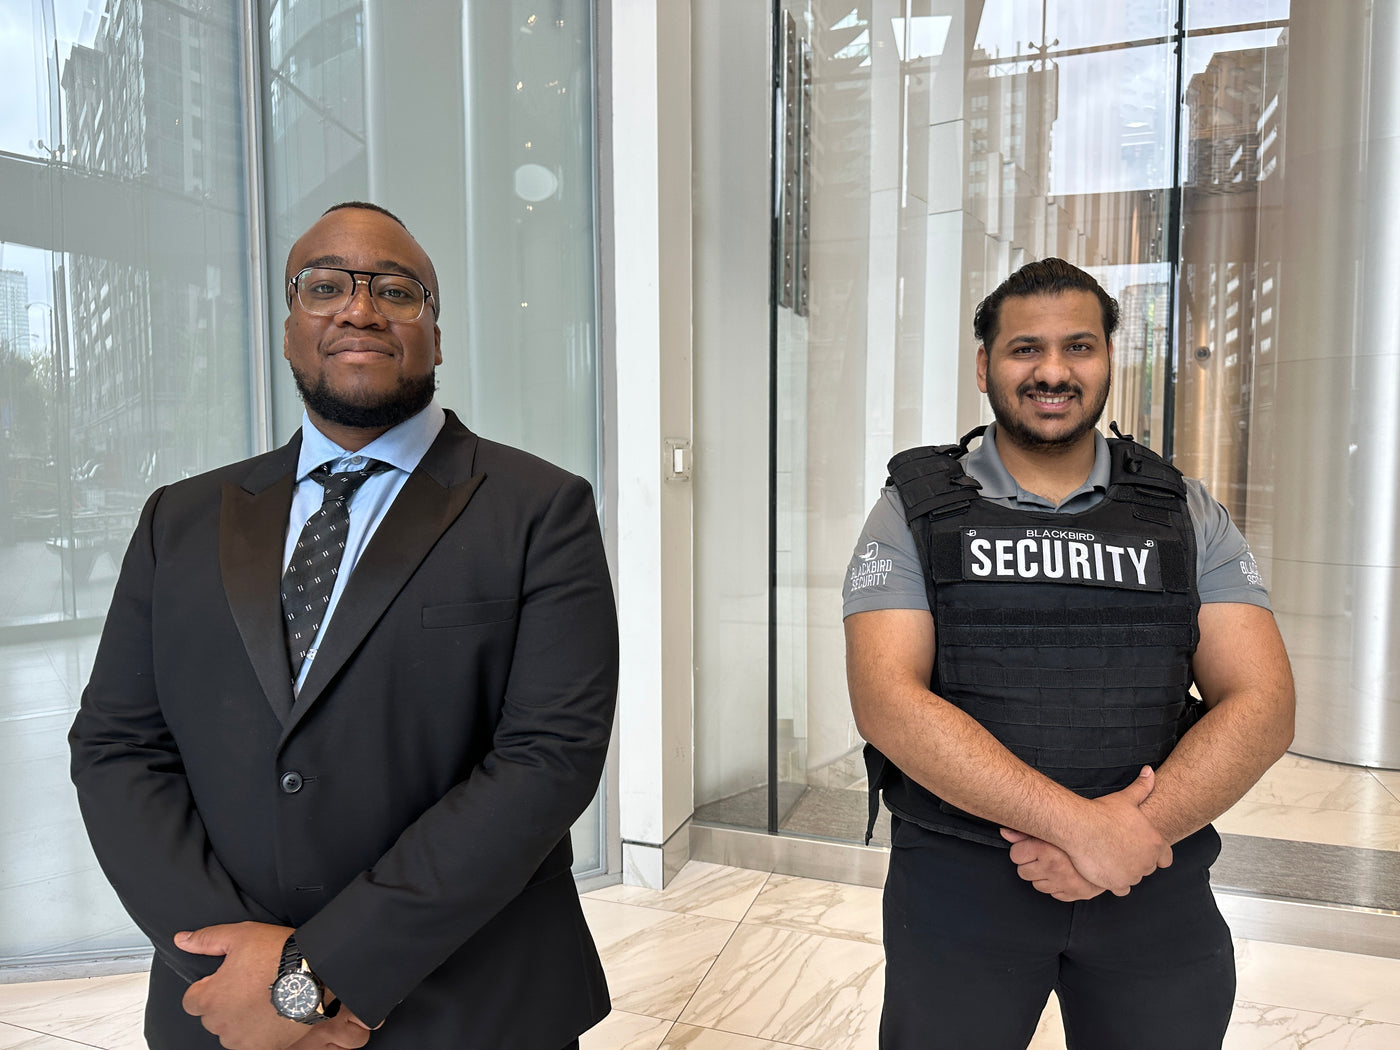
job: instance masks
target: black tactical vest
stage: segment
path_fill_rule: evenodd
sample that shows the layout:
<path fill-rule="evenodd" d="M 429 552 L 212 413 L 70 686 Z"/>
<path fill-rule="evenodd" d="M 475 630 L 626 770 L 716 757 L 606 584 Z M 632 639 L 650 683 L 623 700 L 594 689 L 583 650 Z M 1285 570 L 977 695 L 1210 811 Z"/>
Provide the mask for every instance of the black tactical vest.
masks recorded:
<path fill-rule="evenodd" d="M 931 690 L 971 715 L 1016 756 L 1062 785 L 1090 798 L 1125 788 L 1146 764 L 1155 767 L 1165 759 L 1195 714 L 1190 696 L 1191 658 L 1198 642 L 1195 538 L 1181 474 L 1148 449 L 1128 439 L 1109 439 L 1112 469 L 1104 500 L 1075 514 L 1011 509 L 983 499 L 960 462 L 978 428 L 954 445 L 909 449 L 890 460 L 890 480 L 900 495 L 921 561 L 936 631 L 936 654 Z M 927 828 L 1005 847 L 994 825 L 950 806 L 906 776 L 868 744 L 872 827 L 880 789 L 891 812 Z"/>

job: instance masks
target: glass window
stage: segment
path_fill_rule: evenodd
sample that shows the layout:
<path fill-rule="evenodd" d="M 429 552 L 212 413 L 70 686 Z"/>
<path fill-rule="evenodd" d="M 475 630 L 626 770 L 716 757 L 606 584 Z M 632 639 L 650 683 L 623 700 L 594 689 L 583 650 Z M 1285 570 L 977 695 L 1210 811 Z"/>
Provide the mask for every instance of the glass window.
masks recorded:
<path fill-rule="evenodd" d="M 864 770 L 841 676 L 840 576 L 895 450 L 953 439 L 990 416 L 972 378 L 971 312 L 986 293 L 1026 260 L 1058 255 L 1091 271 L 1121 303 L 1112 395 L 1105 415 L 1203 480 L 1245 533 L 1255 553 L 1239 569 L 1266 582 L 1289 651 L 1299 693 L 1295 756 L 1281 766 L 1290 782 L 1374 781 L 1332 763 L 1398 768 L 1396 504 L 1400 435 L 1392 402 L 1400 367 L 1400 324 L 1392 303 L 1400 224 L 1393 148 L 1400 80 L 1387 56 L 1400 46 L 1400 21 L 1388 5 L 1292 5 L 1283 0 L 914 2 L 894 22 L 951 18 L 944 44 L 913 50 L 886 26 L 889 6 L 785 0 L 775 40 L 778 239 L 773 261 L 776 468 L 773 475 L 773 692 L 760 677 L 702 663 L 697 676 L 696 820 L 787 832 L 859 842 L 866 821 Z M 1374 847 L 1355 808 L 1340 804 L 1324 831 L 1311 806 L 1268 805 L 1269 831 L 1237 809 L 1220 820 L 1222 831 Z M 775 709 L 769 725 L 773 773 L 747 736 L 725 740 L 712 728 L 740 722 L 766 692 Z M 790 295 L 789 268 L 799 273 L 804 295 Z M 744 508 L 752 522 L 770 508 L 750 501 Z M 722 498 L 735 505 L 746 495 L 738 484 Z"/>
<path fill-rule="evenodd" d="M 232 91 L 205 106 L 209 124 L 199 129 L 181 39 L 195 43 L 211 76 L 238 83 L 239 26 L 210 7 L 187 11 L 137 0 L 115 0 L 102 13 L 85 4 L 34 4 L 21 49 L 5 60 L 13 93 L 0 126 L 0 194 L 9 240 L 0 244 L 0 577 L 7 581 L 0 602 L 0 719 L 9 727 L 0 739 L 0 775 L 6 799 L 0 819 L 0 962 L 42 963 L 45 959 L 139 951 L 143 944 L 92 858 L 68 780 L 65 736 L 88 672 L 123 552 L 142 503 L 156 486 L 250 454 L 254 445 L 250 392 L 248 243 L 241 105 Z M 195 138 L 220 177 L 208 183 L 191 158 Z"/>
<path fill-rule="evenodd" d="M 1130 306 L 1133 330 L 1117 349 L 1116 410 L 1128 428 L 1160 431 L 1161 373 L 1169 323 L 1165 229 L 1173 157 L 1175 58 L 1169 40 L 1176 4 L 1002 2 L 914 5 L 913 17 L 950 17 L 952 26 L 941 46 L 902 50 L 876 9 L 812 0 L 789 0 L 797 44 L 782 42 L 774 65 L 791 70 L 788 49 L 810 48 L 810 116 L 796 150 L 812 166 L 797 175 L 798 213 L 808 218 L 794 242 L 807 274 L 807 301 L 778 302 L 776 725 L 777 783 L 769 785 L 781 831 L 859 841 L 866 823 L 865 773 L 845 687 L 839 622 L 842 568 L 886 476 L 886 461 L 899 448 L 952 440 L 988 417 L 973 380 L 972 309 L 1009 271 L 1029 259 L 1057 254 L 1088 267 Z M 697 819 L 755 824 L 752 792 L 716 797 L 697 779 Z M 857 54 L 846 42 L 857 29 L 855 17 L 871 44 Z"/>
<path fill-rule="evenodd" d="M 448 335 L 440 398 L 484 434 L 526 447 L 599 481 L 592 104 L 591 6 L 585 2 L 421 5 L 410 26 L 390 8 L 338 0 L 263 4 L 266 178 L 273 248 L 267 275 L 250 275 L 240 27 L 230 9 L 112 0 L 106 4 L 8 3 L 3 13 L 20 27 L 0 40 L 10 91 L 0 127 L 0 199 L 8 240 L 0 244 L 0 574 L 0 720 L 12 727 L 0 739 L 0 771 L 7 802 L 0 822 L 0 963 L 38 963 L 148 951 L 92 859 L 67 779 L 66 734 L 87 676 L 124 547 L 140 507 L 154 487 L 255 452 L 250 280 L 266 280 L 280 305 L 282 258 L 294 237 L 331 202 L 376 199 L 401 213 L 439 263 Z M 596 800 L 575 828 L 576 871 L 604 869 L 602 809 Z M 300 411 L 286 383 L 275 391 L 276 437 L 287 437 Z"/>
<path fill-rule="evenodd" d="M 266 96 L 271 117 L 264 132 L 270 229 L 269 282 L 275 345 L 280 345 L 283 261 L 295 238 L 332 203 L 365 199 L 391 209 L 413 231 L 434 261 L 441 287 L 443 352 L 438 399 L 481 435 L 526 448 L 599 484 L 599 367 L 597 346 L 591 5 L 584 0 L 474 4 L 451 0 L 415 7 L 413 19 L 402 18 L 397 7 L 344 0 L 294 4 L 264 3 Z M 576 872 L 603 868 L 601 813 L 596 802 L 575 829 Z M 300 424 L 301 408 L 284 368 L 274 368 L 275 435 L 280 443 Z"/>

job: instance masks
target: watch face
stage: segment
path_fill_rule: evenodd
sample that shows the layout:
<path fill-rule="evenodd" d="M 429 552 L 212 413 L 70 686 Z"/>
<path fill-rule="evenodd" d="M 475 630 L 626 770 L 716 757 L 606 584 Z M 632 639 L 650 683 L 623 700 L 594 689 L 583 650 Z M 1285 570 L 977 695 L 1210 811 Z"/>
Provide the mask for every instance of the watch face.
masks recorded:
<path fill-rule="evenodd" d="M 279 977 L 273 987 L 272 997 L 274 1006 L 281 1015 L 296 1020 L 302 1020 L 312 1015 L 320 1003 L 321 996 L 320 991 L 315 981 L 305 973 L 294 972 Z"/>

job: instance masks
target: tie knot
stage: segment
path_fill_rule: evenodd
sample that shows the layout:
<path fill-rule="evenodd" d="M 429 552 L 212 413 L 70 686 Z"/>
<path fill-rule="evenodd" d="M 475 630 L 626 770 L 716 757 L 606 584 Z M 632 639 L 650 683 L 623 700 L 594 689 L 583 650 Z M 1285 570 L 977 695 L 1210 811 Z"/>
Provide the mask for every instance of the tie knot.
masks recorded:
<path fill-rule="evenodd" d="M 332 473 L 326 464 L 314 469 L 308 476 L 322 486 L 324 490 L 323 503 L 339 500 L 347 500 L 370 476 L 388 469 L 391 465 L 372 459 L 366 461 L 365 467 L 357 471 Z"/>

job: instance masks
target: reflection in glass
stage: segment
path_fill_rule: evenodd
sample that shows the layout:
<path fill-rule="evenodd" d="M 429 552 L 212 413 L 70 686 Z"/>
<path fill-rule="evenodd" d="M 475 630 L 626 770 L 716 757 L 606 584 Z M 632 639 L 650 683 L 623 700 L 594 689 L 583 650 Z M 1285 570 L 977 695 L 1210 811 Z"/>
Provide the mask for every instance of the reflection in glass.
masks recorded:
<path fill-rule="evenodd" d="M 1356 450 L 1371 447 L 1375 463 L 1395 462 L 1394 413 L 1361 413 L 1348 368 L 1326 370 L 1319 360 L 1357 350 L 1356 372 L 1383 378 L 1394 357 L 1383 312 L 1357 317 L 1382 337 L 1362 340 L 1319 303 L 1351 309 L 1360 272 L 1393 282 L 1393 267 L 1363 262 L 1392 244 L 1339 202 L 1390 199 L 1394 168 L 1377 144 L 1394 141 L 1392 63 L 1364 59 L 1397 32 L 1395 15 L 1359 4 L 1307 13 L 1307 66 L 1297 61 L 1301 29 L 1286 0 L 1190 0 L 1180 28 L 1176 1 L 1070 3 L 1045 0 L 845 4 L 792 0 L 782 5 L 813 54 L 807 314 L 776 298 L 777 400 L 776 782 L 754 791 L 772 794 L 781 830 L 858 841 L 865 822 L 862 771 L 842 680 L 838 576 L 896 449 L 954 438 L 991 417 L 973 383 L 972 309 L 1003 277 L 1030 259 L 1058 255 L 1091 270 L 1122 305 L 1107 416 L 1208 484 L 1254 544 L 1304 685 L 1322 701 L 1343 682 L 1360 701 L 1379 696 L 1356 726 L 1400 725 L 1383 654 L 1393 651 L 1393 516 L 1357 478 Z M 761 827 L 748 794 L 709 794 L 697 783 L 698 819 Z M 1325 395 L 1337 439 L 1321 439 L 1276 421 L 1276 405 L 1303 405 Z M 1380 531 L 1361 536 L 1337 516 L 1367 502 Z M 1332 140 L 1364 114 L 1374 142 Z M 1320 474 L 1274 464 L 1307 462 L 1329 456 Z M 1367 416 L 1367 429 L 1339 424 L 1350 412 Z M 1284 135 L 1292 82 L 1295 128 Z M 1375 283 L 1360 303 L 1388 299 Z"/>
<path fill-rule="evenodd" d="M 1179 316 L 1182 350 L 1176 393 L 1175 464 L 1188 475 L 1212 480 L 1212 493 L 1247 530 L 1258 556 L 1268 563 L 1271 516 L 1272 381 L 1279 293 L 1277 258 L 1271 258 L 1266 226 L 1277 210 L 1276 193 L 1282 175 L 1283 97 L 1288 65 L 1286 30 L 1211 36 L 1187 39 L 1187 80 L 1184 97 L 1185 148 L 1183 154 Z M 1256 446 L 1254 474 L 1250 473 L 1251 445 Z"/>
<path fill-rule="evenodd" d="M 274 344 L 280 343 L 284 260 L 295 239 L 331 205 L 345 200 L 370 200 L 396 213 L 422 243 L 437 269 L 444 364 L 438 371 L 438 400 L 483 436 L 525 448 L 592 480 L 600 492 L 599 402 L 601 381 L 597 350 L 591 6 L 583 0 L 478 4 L 449 0 L 415 5 L 410 19 L 395 5 L 343 0 L 268 0 L 259 5 L 264 28 L 267 193 L 269 208 L 269 274 Z M 603 868 L 601 809 L 594 804 L 575 828 L 576 872 Z M 301 407 L 285 369 L 273 368 L 276 437 L 280 442 L 300 424 Z"/>
<path fill-rule="evenodd" d="M 85 679 L 121 558 L 140 508 L 154 488 L 252 452 L 245 161 L 238 61 L 240 33 L 227 8 L 123 0 L 82 4 L 43 0 L 30 6 L 29 36 L 14 35 L 29 50 L 6 67 L 15 93 L 0 122 L 0 191 L 7 239 L 0 246 L 0 577 L 0 659 L 10 684 L 0 691 L 0 719 L 22 728 L 7 738 L 18 750 L 0 755 L 7 800 L 0 826 L 5 863 L 0 885 L 0 960 L 30 962 L 142 951 L 143 939 L 127 919 L 90 855 L 67 783 L 62 740 Z"/>
<path fill-rule="evenodd" d="M 813 66 L 801 105 L 810 106 L 809 141 L 797 145 L 811 160 L 804 255 L 797 266 L 808 294 L 787 304 L 778 288 L 777 333 L 776 735 L 777 782 L 771 785 L 778 828 L 797 833 L 858 841 L 865 825 L 864 769 L 845 691 L 839 619 L 841 568 L 898 448 L 949 440 L 989 417 L 973 380 L 972 310 L 1008 272 L 1030 259 L 1057 254 L 1088 267 L 1124 302 L 1127 328 L 1117 348 L 1114 414 L 1147 439 L 1162 432 L 1163 374 L 1170 322 L 1166 236 L 1173 136 L 1175 65 L 1166 4 L 926 4 L 793 2 L 783 5 Z M 725 798 L 698 797 L 698 819 L 753 826 L 762 812 L 745 792 Z M 792 104 L 785 82 L 779 113 Z M 776 68 L 791 68 L 787 55 L 777 55 Z"/>

